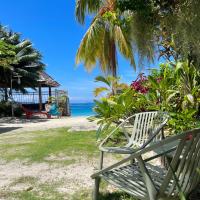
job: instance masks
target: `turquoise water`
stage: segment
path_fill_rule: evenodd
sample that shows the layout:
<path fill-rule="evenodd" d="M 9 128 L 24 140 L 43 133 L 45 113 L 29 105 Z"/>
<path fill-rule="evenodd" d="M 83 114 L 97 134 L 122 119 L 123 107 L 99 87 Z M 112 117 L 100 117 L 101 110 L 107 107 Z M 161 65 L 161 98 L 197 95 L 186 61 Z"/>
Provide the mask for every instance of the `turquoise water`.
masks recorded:
<path fill-rule="evenodd" d="M 92 109 L 94 105 L 94 103 L 72 103 L 70 104 L 71 112 L 71 116 L 91 116 L 95 114 Z"/>

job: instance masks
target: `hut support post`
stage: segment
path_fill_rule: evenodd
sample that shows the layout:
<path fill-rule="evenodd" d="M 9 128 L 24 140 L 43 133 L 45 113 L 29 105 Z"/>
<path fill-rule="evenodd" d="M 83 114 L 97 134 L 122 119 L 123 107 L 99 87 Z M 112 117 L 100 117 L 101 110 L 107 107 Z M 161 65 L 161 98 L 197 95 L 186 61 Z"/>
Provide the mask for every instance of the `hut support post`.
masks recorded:
<path fill-rule="evenodd" d="M 41 113 L 42 109 L 42 94 L 41 83 L 39 86 L 39 110 Z"/>
<path fill-rule="evenodd" d="M 4 98 L 6 99 L 4 99 L 7 103 L 8 99 L 8 89 L 6 88 L 4 88 Z"/>
<path fill-rule="evenodd" d="M 53 96 L 52 95 L 51 85 L 50 87 L 49 85 L 49 97 Z"/>

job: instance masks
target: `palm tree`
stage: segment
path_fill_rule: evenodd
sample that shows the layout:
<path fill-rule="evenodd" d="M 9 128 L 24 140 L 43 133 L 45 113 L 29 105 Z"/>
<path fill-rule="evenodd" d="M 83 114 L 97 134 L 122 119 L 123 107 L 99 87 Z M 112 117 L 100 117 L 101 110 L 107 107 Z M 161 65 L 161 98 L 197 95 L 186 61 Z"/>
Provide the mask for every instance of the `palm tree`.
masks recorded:
<path fill-rule="evenodd" d="M 15 57 L 16 55 L 15 50 L 15 46 L 13 45 L 11 45 L 1 40 L 0 41 L 0 67 L 1 71 L 3 68 L 4 70 L 10 68 L 12 63 L 16 62 L 15 61 Z"/>
<path fill-rule="evenodd" d="M 93 0 L 95 1 L 87 0 L 77 0 L 76 5 L 76 14 L 77 18 L 80 23 L 84 23 L 86 13 L 94 13 L 96 14 L 91 24 L 83 38 L 79 47 L 76 57 L 76 64 L 83 62 L 87 70 L 90 70 L 94 68 L 96 64 L 99 64 L 102 71 L 115 77 L 117 76 L 117 51 L 119 51 L 125 58 L 129 60 L 131 65 L 135 67 L 134 57 L 133 52 L 130 35 L 129 33 L 130 29 L 130 25 L 128 21 L 129 17 L 128 12 L 124 13 L 119 13 L 116 7 L 116 0 Z"/>
<path fill-rule="evenodd" d="M 95 82 L 100 82 L 104 84 L 106 86 L 95 88 L 94 92 L 94 96 L 96 97 L 103 93 L 106 93 L 106 96 L 111 96 L 116 94 L 117 92 L 122 90 L 128 88 L 128 85 L 127 85 L 123 83 L 119 83 L 120 79 L 120 77 L 106 76 L 107 77 L 102 76 L 98 76 L 95 78 Z"/>
<path fill-rule="evenodd" d="M 25 92 L 25 87 L 29 87 L 34 89 L 37 84 L 38 79 L 39 77 L 39 73 L 43 70 L 44 66 L 44 65 L 41 61 L 41 54 L 35 49 L 33 47 L 32 43 L 28 40 L 21 40 L 19 34 L 5 29 L 4 27 L 0 27 L 0 41 L 2 41 L 13 47 L 13 50 L 15 54 L 14 58 L 14 62 L 10 63 L 10 67 L 5 70 L 0 69 L 0 82 L 6 85 L 10 85 L 10 78 L 13 74 L 17 74 L 22 77 L 21 78 L 21 84 L 17 84 L 16 82 L 13 82 L 13 88 Z"/>

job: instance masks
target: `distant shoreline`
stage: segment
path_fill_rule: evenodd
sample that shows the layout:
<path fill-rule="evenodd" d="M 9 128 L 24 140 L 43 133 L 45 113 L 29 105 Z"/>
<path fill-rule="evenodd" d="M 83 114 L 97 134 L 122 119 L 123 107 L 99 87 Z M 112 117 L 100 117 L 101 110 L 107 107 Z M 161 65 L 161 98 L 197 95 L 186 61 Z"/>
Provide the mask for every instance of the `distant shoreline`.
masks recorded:
<path fill-rule="evenodd" d="M 98 127 L 96 123 L 88 121 L 86 116 L 77 116 L 75 117 L 71 116 L 73 117 L 63 117 L 58 119 L 56 118 L 53 119 L 39 118 L 28 119 L 16 118 L 13 119 L 9 117 L 5 118 L 0 118 L 0 135 L 2 134 L 4 135 L 12 133 L 28 132 L 33 131 L 40 131 L 50 129 L 58 128 L 62 128 L 64 127 L 69 128 L 75 131 L 84 131 L 97 130 Z"/>

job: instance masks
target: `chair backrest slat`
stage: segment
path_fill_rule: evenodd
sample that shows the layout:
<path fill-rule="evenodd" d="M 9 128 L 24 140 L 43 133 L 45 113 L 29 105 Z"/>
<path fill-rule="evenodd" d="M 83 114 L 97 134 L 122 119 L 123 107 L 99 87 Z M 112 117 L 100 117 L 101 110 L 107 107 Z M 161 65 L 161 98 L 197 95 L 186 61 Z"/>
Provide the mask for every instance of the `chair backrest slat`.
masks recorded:
<path fill-rule="evenodd" d="M 134 134 L 134 131 L 135 133 L 138 128 L 139 123 L 140 119 L 140 115 L 135 115 L 135 119 L 132 132 L 131 134 L 130 143 L 132 144 L 133 139 L 135 141 L 139 140 L 138 139 L 137 137 L 139 136 L 136 134 Z"/>
<path fill-rule="evenodd" d="M 187 188 L 189 191 L 190 189 L 190 191 L 198 185 L 200 181 L 200 175 L 196 175 L 196 171 L 194 170 L 192 175 L 193 181 L 193 183 L 191 185 L 187 186 L 191 188 Z M 200 165 L 200 159 L 198 160 L 197 161 L 195 167 L 196 169 L 198 165 L 199 167 Z M 200 154 L 200 149 L 199 150 L 199 154 Z M 198 159 L 200 156 L 200 155 L 199 156 L 198 154 Z"/>
<path fill-rule="evenodd" d="M 146 114 L 141 114 L 141 122 L 139 128 L 139 130 L 136 130 L 139 132 L 138 137 L 139 135 L 138 140 L 137 142 L 141 144 L 142 143 L 141 140 L 142 140 L 144 136 L 143 137 L 144 132 L 143 134 L 143 129 L 145 122 L 145 118 Z"/>
<path fill-rule="evenodd" d="M 191 131 L 191 134 L 190 132 L 185 136 L 181 138 L 175 154 L 172 160 L 169 164 L 169 169 L 161 186 L 159 191 L 160 195 L 162 195 L 166 194 L 169 196 L 177 195 L 180 191 L 186 194 L 190 193 L 193 189 L 195 189 L 200 182 L 200 174 L 197 173 L 197 169 L 200 168 L 200 130 L 199 132 L 195 131 Z"/>
<path fill-rule="evenodd" d="M 188 181 L 191 175 L 192 171 L 193 168 L 194 170 L 195 160 L 197 156 L 198 152 L 199 151 L 195 151 L 196 148 L 199 148 L 200 142 L 198 145 L 198 142 L 197 138 L 194 142 L 194 140 L 190 142 L 192 144 L 191 149 L 190 151 L 189 149 L 189 153 L 188 155 L 184 157 L 185 164 L 184 164 L 182 172 L 182 176 L 180 180 L 181 183 L 180 183 L 184 191 L 185 190 L 187 189 Z"/>
<path fill-rule="evenodd" d="M 182 172 L 183 168 L 184 168 L 185 160 L 183 159 L 182 158 L 179 165 L 179 169 L 177 171 L 177 176 L 179 177 Z M 192 144 L 191 142 L 188 146 L 187 144 L 187 146 L 184 153 L 183 157 L 185 157 L 190 148 L 191 148 Z M 173 192 L 175 187 L 176 187 L 176 183 L 174 182 L 171 187 L 169 191 L 169 193 L 172 193 Z"/>
<path fill-rule="evenodd" d="M 144 144 L 149 138 L 149 133 L 151 132 L 160 126 L 166 118 L 166 114 L 162 113 L 164 112 L 155 111 L 153 112 L 148 112 L 138 113 L 134 115 L 135 118 L 132 131 L 129 142 L 128 146 L 134 145 L 135 144 L 140 146 Z M 161 138 L 161 136 L 159 136 L 154 139 L 155 140 L 160 140 Z M 157 123 L 156 125 L 156 121 L 158 121 Z M 165 114 L 165 118 L 164 116 Z"/>
<path fill-rule="evenodd" d="M 190 162 L 191 163 L 185 162 L 189 165 L 187 171 L 185 171 L 186 175 L 185 176 L 186 178 L 186 182 L 185 180 L 183 187 L 182 185 L 183 191 L 187 192 L 191 189 L 192 185 L 193 184 L 189 181 L 187 181 L 187 180 L 191 179 L 194 180 L 194 178 L 197 174 L 196 175 L 196 170 L 198 166 L 198 164 L 197 159 L 200 158 L 200 154 L 199 156 L 200 150 L 200 142 L 198 142 L 200 139 L 200 134 L 196 139 L 197 142 L 193 142 L 193 154 L 188 155 L 188 159 L 189 158 L 191 157 Z"/>

